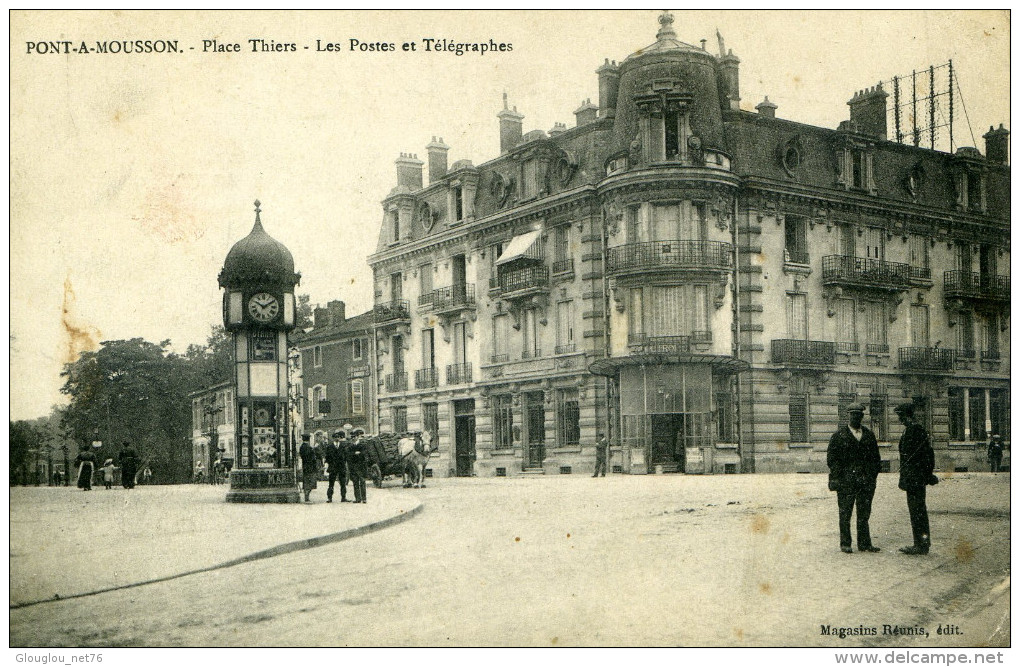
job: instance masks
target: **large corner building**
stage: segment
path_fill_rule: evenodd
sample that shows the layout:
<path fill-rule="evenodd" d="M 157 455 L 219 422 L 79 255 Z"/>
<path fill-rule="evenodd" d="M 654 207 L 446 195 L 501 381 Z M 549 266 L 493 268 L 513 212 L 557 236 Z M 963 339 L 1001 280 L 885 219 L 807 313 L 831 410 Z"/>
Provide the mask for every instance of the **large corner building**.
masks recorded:
<path fill-rule="evenodd" d="M 576 126 L 523 132 L 523 115 L 505 102 L 498 114 L 501 155 L 479 166 L 463 159 L 448 165 L 448 146 L 434 136 L 423 161 L 408 152 L 397 159 L 397 184 L 383 201 L 384 214 L 377 250 L 370 258 L 375 284 L 374 321 L 379 430 L 429 430 L 440 448 L 431 465 L 434 475 L 591 474 L 596 436 L 604 431 L 612 442 L 611 470 L 622 473 L 824 471 L 827 440 L 851 402 L 865 402 L 885 460 L 895 470 L 900 429 L 891 409 L 912 399 L 934 438 L 941 469 L 974 467 L 990 433 L 1009 439 L 1009 205 L 1008 130 L 987 132 L 984 153 L 969 147 L 948 153 L 890 141 L 886 129 L 887 92 L 880 86 L 858 91 L 849 102 L 849 119 L 833 130 L 781 119 L 766 98 L 753 113 L 739 109 L 739 59 L 720 45 L 719 54 L 678 41 L 669 13 L 662 15 L 655 42 L 623 60 L 598 67 L 599 104 L 586 101 L 576 111 Z"/>

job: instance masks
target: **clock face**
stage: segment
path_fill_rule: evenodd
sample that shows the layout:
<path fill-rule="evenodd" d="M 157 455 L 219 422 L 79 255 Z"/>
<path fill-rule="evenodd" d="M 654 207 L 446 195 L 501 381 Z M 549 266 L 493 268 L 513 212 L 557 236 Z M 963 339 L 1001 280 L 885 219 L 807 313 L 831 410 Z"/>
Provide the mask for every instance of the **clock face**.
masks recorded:
<path fill-rule="evenodd" d="M 280 310 L 279 301 L 272 295 L 265 292 L 254 295 L 250 300 L 248 306 L 249 313 L 254 320 L 261 322 L 269 322 L 276 318 Z"/>
<path fill-rule="evenodd" d="M 265 408 L 259 408 L 255 410 L 254 415 L 255 425 L 259 427 L 264 427 L 270 425 L 271 417 L 269 410 Z"/>

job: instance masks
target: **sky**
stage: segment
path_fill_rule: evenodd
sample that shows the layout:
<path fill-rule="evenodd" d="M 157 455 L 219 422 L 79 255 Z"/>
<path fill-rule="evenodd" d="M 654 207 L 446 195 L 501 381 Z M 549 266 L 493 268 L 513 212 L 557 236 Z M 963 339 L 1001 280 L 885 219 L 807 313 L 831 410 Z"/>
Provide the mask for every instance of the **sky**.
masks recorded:
<path fill-rule="evenodd" d="M 449 162 L 468 158 L 477 165 L 499 156 L 498 119 L 503 94 L 524 115 L 524 131 L 574 124 L 573 113 L 586 98 L 598 103 L 597 69 L 607 58 L 618 61 L 655 41 L 659 10 L 627 11 L 415 12 L 397 11 L 327 12 L 12 12 L 10 19 L 10 418 L 35 418 L 66 399 L 59 393 L 63 365 L 105 340 L 141 337 L 155 343 L 169 338 L 176 352 L 204 341 L 221 318 L 221 294 L 215 279 L 232 244 L 250 232 L 257 198 L 266 232 L 289 247 L 302 278 L 297 293 L 310 295 L 313 304 L 342 298 L 352 316 L 372 307 L 372 275 L 366 259 L 376 248 L 382 200 L 396 183 L 394 160 L 404 151 L 426 158 L 425 146 L 434 135 L 450 146 Z M 672 10 L 678 39 L 717 52 L 716 29 L 740 60 L 741 107 L 750 111 L 767 95 L 781 118 L 832 128 L 850 116 L 846 102 L 860 89 L 952 58 L 970 125 L 956 123 L 957 144 L 979 146 L 990 125 L 1009 124 L 1009 17 L 1006 11 L 793 12 Z M 112 40 L 178 40 L 180 54 L 64 53 L 39 43 L 68 41 L 72 49 Z M 424 50 L 425 39 L 512 44 L 511 51 L 461 54 Z M 393 44 L 395 51 L 350 49 L 352 38 L 362 44 Z M 252 39 L 286 46 L 283 51 L 252 51 Z M 241 52 L 216 52 L 217 46 L 238 44 Z"/>

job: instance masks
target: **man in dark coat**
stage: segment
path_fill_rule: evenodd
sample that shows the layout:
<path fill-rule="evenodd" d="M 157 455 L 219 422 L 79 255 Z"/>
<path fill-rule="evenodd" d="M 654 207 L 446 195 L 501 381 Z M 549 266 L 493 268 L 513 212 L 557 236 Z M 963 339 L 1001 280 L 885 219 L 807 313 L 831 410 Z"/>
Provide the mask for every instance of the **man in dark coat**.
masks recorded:
<path fill-rule="evenodd" d="M 987 450 L 987 459 L 992 473 L 997 473 L 1001 465 L 1003 454 L 1003 444 L 999 435 L 995 434 L 990 439 Z"/>
<path fill-rule="evenodd" d="M 304 499 L 305 503 L 311 503 L 310 496 L 310 492 L 317 487 L 317 479 L 319 471 L 319 456 L 315 449 L 311 446 L 309 433 L 302 436 L 302 444 L 299 451 L 299 455 L 302 463 L 302 486 L 304 493 Z"/>
<path fill-rule="evenodd" d="M 900 469 L 899 488 L 905 491 L 913 536 L 913 545 L 901 548 L 901 552 L 910 555 L 926 555 L 930 548 L 929 520 L 926 505 L 926 486 L 938 480 L 934 476 L 934 454 L 928 433 L 915 419 L 914 405 L 910 403 L 902 403 L 894 409 L 905 429 L 899 441 Z"/>
<path fill-rule="evenodd" d="M 596 477 L 600 474 L 605 477 L 607 467 L 609 444 L 604 434 L 599 433 L 596 443 L 596 461 L 594 473 L 592 477 Z"/>
<path fill-rule="evenodd" d="M 334 493 L 335 482 L 339 479 L 341 502 L 349 502 L 346 497 L 346 489 L 348 482 L 345 435 L 341 429 L 333 432 L 333 439 L 326 449 L 325 458 L 328 468 L 327 502 L 331 504 Z"/>
<path fill-rule="evenodd" d="M 857 510 L 857 543 L 859 552 L 877 552 L 881 550 L 872 544 L 869 524 L 872 502 L 875 493 L 877 477 L 881 468 L 881 459 L 875 434 L 862 424 L 864 406 L 858 402 L 848 407 L 848 424 L 839 427 L 830 439 L 827 454 L 827 463 L 830 470 L 829 484 L 831 490 L 836 490 L 839 516 L 840 548 L 845 553 L 852 553 L 851 518 L 855 505 Z"/>
<path fill-rule="evenodd" d="M 138 457 L 136 452 L 129 442 L 125 441 L 119 456 L 119 462 L 121 467 L 122 477 L 122 486 L 126 489 L 132 489 L 135 485 L 135 476 L 137 472 L 138 462 Z"/>
<path fill-rule="evenodd" d="M 366 485 L 365 478 L 367 474 L 367 459 L 361 439 L 361 431 L 355 431 L 348 443 L 347 450 L 347 460 L 349 473 L 355 496 L 355 503 L 366 503 Z"/>

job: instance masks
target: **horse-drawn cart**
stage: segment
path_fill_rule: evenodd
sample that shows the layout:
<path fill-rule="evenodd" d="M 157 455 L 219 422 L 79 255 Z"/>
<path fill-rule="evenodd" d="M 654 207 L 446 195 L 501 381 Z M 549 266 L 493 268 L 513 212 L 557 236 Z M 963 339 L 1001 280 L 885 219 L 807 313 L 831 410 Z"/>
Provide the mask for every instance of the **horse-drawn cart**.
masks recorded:
<path fill-rule="evenodd" d="M 373 483 L 377 488 L 381 488 L 383 480 L 392 476 L 402 478 L 405 471 L 405 462 L 404 457 L 400 456 L 398 443 L 400 439 L 398 435 L 391 433 L 380 433 L 379 435 L 362 437 L 362 443 L 364 447 L 368 477 L 372 479 Z"/>

